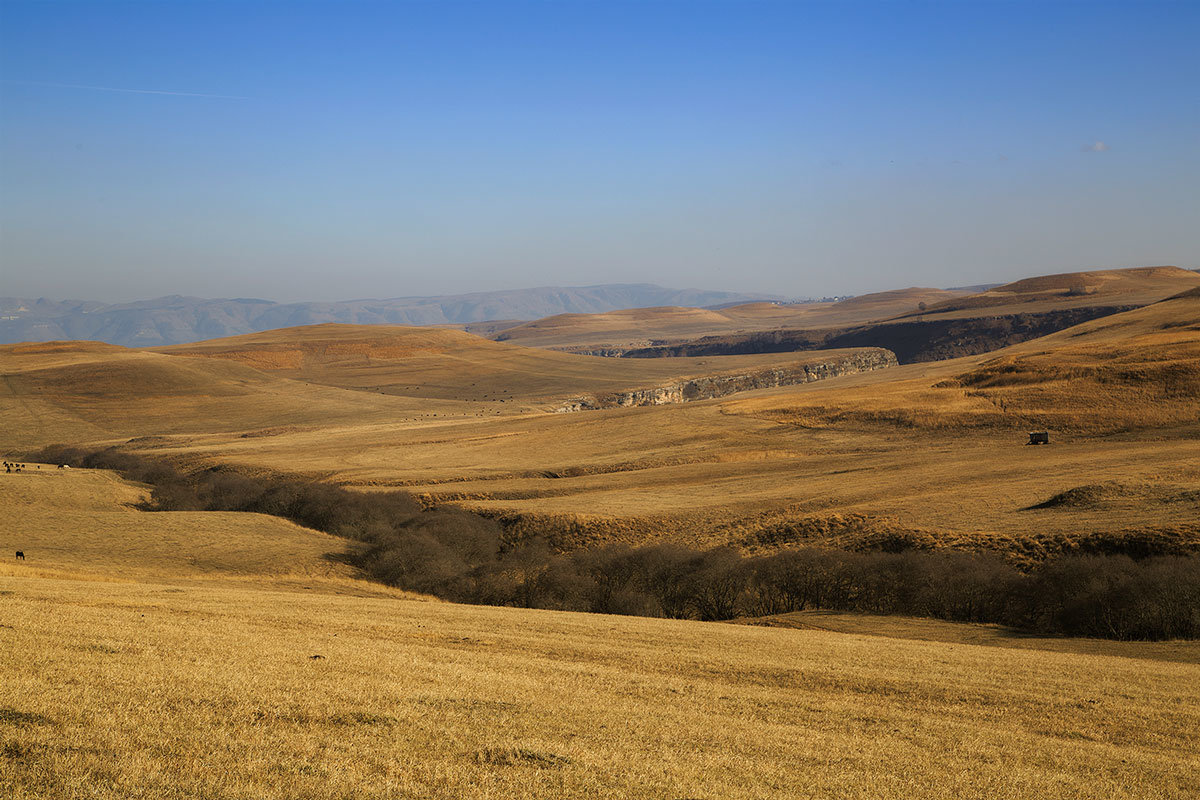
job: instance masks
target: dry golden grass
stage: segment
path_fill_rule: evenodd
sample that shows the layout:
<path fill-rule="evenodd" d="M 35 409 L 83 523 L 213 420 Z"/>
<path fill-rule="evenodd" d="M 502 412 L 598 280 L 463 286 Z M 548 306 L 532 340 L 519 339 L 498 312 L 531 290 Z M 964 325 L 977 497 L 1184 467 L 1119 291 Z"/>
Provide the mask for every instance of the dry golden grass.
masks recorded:
<path fill-rule="evenodd" d="M 965 292 L 915 287 L 865 295 L 839 302 L 792 305 L 768 303 L 751 303 L 717 310 L 679 307 L 630 309 L 596 314 L 561 314 L 496 331 L 492 338 L 533 347 L 570 348 L 629 348 L 650 346 L 655 340 L 669 340 L 782 328 L 822 328 L 862 324 L 898 315 L 918 308 L 919 303 L 933 304 L 962 296 Z"/>
<path fill-rule="evenodd" d="M 1 574 L 26 575 L 33 571 L 46 576 L 79 577 L 108 580 L 250 576 L 280 579 L 346 581 L 354 574 L 344 561 L 348 542 L 267 515 L 226 512 L 140 512 L 134 507 L 146 497 L 146 491 L 103 470 L 58 470 L 47 464 L 40 470 L 30 469 L 18 474 L 0 474 L 0 506 L 6 513 L 0 534 Z M 20 550 L 27 556 L 24 562 L 12 562 L 12 552 Z"/>
<path fill-rule="evenodd" d="M 981 293 L 955 298 L 950 298 L 929 306 L 923 313 L 929 319 L 966 318 L 998 314 L 1035 313 L 1100 305 L 1115 306 L 1144 306 L 1200 286 L 1200 274 L 1172 266 L 1162 266 L 1076 272 L 1032 277 L 996 287 Z"/>
<path fill-rule="evenodd" d="M 14 450 L 56 442 L 122 441 L 134 436 L 255 430 L 269 428 L 343 424 L 436 413 L 438 401 L 417 401 L 346 392 L 298 381 L 288 381 L 233 362 L 176 357 L 88 342 L 0 346 L 0 449 Z"/>
<path fill-rule="evenodd" d="M 161 353 L 133 350 L 91 342 L 58 342 L 0 347 L 0 449 L 21 449 L 51 442 L 116 441 L 145 436 L 226 433 L 249 437 L 388 422 L 413 426 L 450 421 L 473 421 L 551 410 L 576 397 L 656 387 L 697 376 L 737 375 L 840 358 L 855 350 L 682 359 L 620 360 L 562 354 L 491 342 L 459 331 L 424 328 L 318 325 L 170 348 Z"/>
<path fill-rule="evenodd" d="M 789 615 L 750 626 L 453 605 L 411 597 L 342 576 L 312 577 L 331 538 L 254 514 L 137 512 L 143 489 L 98 470 L 44 470 L 0 475 L 0 499 L 7 521 L 36 518 L 3 531 L 35 539 L 26 562 L 4 562 L 0 574 L 0 789 L 13 800 L 40 798 L 564 798 L 966 797 L 1185 798 L 1200 792 L 1200 644 L 1126 643 L 1014 637 L 995 627 L 848 615 Z"/>
<path fill-rule="evenodd" d="M 1135 306 L 1153 303 L 1200 285 L 1200 274 L 1175 267 L 1150 267 L 1070 273 L 1029 278 L 977 293 L 916 287 L 862 295 L 842 302 L 793 305 L 754 303 L 716 310 L 674 307 L 623 310 L 596 314 L 562 314 L 499 330 L 492 337 L 534 347 L 570 349 L 636 348 L 649 346 L 655 342 L 734 334 L 783 328 L 792 329 L 841 328 L 919 315 L 929 320 L 1046 312 L 1095 306 Z"/>
<path fill-rule="evenodd" d="M 867 529 L 922 529 L 955 546 L 988 545 L 1050 534 L 1075 537 L 1136 527 L 1183 528 L 1197 525 L 1197 508 L 1148 494 L 1130 500 L 1119 514 L 1103 507 L 1034 508 L 1055 494 L 1106 481 L 1128 486 L 1154 484 L 1177 494 L 1200 490 L 1200 392 L 1195 391 L 1200 353 L 1200 298 L 1192 295 L 1095 321 L 995 353 L 929 364 L 915 364 L 798 387 L 754 392 L 716 401 L 557 415 L 529 403 L 417 398 L 311 385 L 226 360 L 126 351 L 96 353 L 59 346 L 51 367 L 42 366 L 47 354 L 1 353 L 0 448 L 53 442 L 121 441 L 141 435 L 132 445 L 156 455 L 310 476 L 366 489 L 401 485 L 436 502 L 459 502 L 506 519 L 515 528 L 547 535 L 566 546 L 668 537 L 698 544 L 748 540 L 763 526 L 790 520 L 815 529 L 843 514 L 865 519 Z M 547 375 L 517 370 L 523 362 L 586 364 L 595 382 L 632 360 L 572 357 L 467 339 L 474 353 L 513 353 L 511 363 L 486 373 L 506 398 L 530 398 L 545 390 Z M 367 381 L 375 368 L 357 350 L 348 357 L 313 356 L 313 369 L 327 379 Z M 447 356 L 438 374 L 442 386 L 477 383 L 475 369 Z M 156 381 L 104 380 L 120 366 L 153 367 Z M 394 382 L 405 373 L 404 358 L 382 359 L 377 376 Z M 285 347 L 288 335 L 276 331 L 235 351 Z M 1027 429 L 1051 428 L 1051 447 L 1025 447 Z M 329 332 L 308 327 L 297 334 L 300 349 L 329 340 Z M 412 374 L 425 374 L 439 357 L 416 354 Z M 65 372 L 84 364 L 95 383 Z M 448 339 L 416 331 L 429 347 Z M 364 342 L 357 333 L 340 346 L 353 350 Z M 556 378 L 566 389 L 577 378 L 566 372 Z M 176 392 L 145 387 L 182 385 Z"/>
<path fill-rule="evenodd" d="M 612 359 L 553 352 L 491 341 L 456 330 L 402 326 L 367 326 L 329 324 L 306 326 L 162 348 L 158 352 L 231 361 L 293 379 L 384 394 L 458 401 L 463 404 L 451 412 L 476 416 L 514 410 L 514 403 L 525 410 L 553 408 L 580 394 L 596 396 L 633 389 L 652 388 L 699 376 L 728 375 L 836 359 L 856 352 L 852 350 L 668 359 Z"/>
<path fill-rule="evenodd" d="M 868 798 L 963 797 L 1185 798 L 1200 792 L 1200 670 L 1194 665 L 1160 660 L 1002 648 L 836 633 L 262 591 L 247 588 L 104 584 L 0 577 L 5 622 L 0 629 L 0 784 L 12 798 L 226 797 L 231 798 L 427 798 L 574 797 L 699 798 L 818 797 Z"/>
<path fill-rule="evenodd" d="M 749 401 L 741 405 L 789 422 L 811 425 L 863 422 L 888 422 L 914 428 L 1037 427 L 1087 435 L 1166 428 L 1194 424 L 1200 416 L 1200 296 L 1187 296 L 1163 301 L 1144 308 L 1087 322 L 1063 331 L 984 355 L 939 362 L 922 369 L 915 365 L 888 373 L 886 380 L 855 391 L 839 386 L 836 394 L 817 389 L 801 396 L 802 404 L 789 408 L 769 401 Z"/>

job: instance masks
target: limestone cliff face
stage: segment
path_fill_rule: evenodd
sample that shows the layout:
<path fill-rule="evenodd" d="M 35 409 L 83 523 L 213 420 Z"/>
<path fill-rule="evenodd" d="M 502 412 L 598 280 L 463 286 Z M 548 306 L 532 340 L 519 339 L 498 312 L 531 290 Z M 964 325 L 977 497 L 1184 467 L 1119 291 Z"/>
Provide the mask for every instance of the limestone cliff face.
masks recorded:
<path fill-rule="evenodd" d="M 556 412 L 572 412 L 603 408 L 660 405 L 710 399 L 745 391 L 808 383 L 840 376 L 865 372 L 898 365 L 896 357 L 889 349 L 873 348 L 852 354 L 824 360 L 750 371 L 742 373 L 692 377 L 665 385 L 594 396 L 573 398 L 555 409 Z"/>

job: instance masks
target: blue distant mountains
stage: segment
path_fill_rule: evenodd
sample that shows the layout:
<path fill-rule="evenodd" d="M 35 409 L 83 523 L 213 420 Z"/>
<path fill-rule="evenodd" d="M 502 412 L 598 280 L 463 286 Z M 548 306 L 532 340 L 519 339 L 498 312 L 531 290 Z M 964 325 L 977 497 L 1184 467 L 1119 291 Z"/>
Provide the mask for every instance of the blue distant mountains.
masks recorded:
<path fill-rule="evenodd" d="M 0 343 L 63 340 L 92 340 L 132 347 L 178 344 L 278 328 L 320 323 L 428 325 L 463 324 L 494 320 L 531 320 L 562 313 L 598 313 L 620 309 L 659 306 L 717 306 L 782 298 L 768 295 L 666 288 L 650 284 L 612 284 L 583 287 L 549 287 L 443 296 L 326 302 L 279 303 L 260 299 L 212 299 L 172 296 L 121 304 L 106 304 L 94 301 L 0 298 Z"/>

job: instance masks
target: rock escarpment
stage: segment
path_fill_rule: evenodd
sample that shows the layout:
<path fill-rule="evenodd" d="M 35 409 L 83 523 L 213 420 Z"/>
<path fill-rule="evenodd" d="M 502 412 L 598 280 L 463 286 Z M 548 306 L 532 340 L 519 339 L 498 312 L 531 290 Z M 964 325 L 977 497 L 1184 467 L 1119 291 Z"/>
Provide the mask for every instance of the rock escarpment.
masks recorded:
<path fill-rule="evenodd" d="M 573 398 L 556 408 L 555 412 L 571 412 L 605 408 L 660 405 L 710 399 L 751 390 L 802 384 L 894 366 L 898 364 L 895 354 L 882 348 L 871 348 L 847 355 L 749 371 L 690 377 L 662 385 L 600 395 Z"/>
<path fill-rule="evenodd" d="M 626 358 L 697 357 L 806 351 L 858 347 L 881 347 L 894 352 L 901 363 L 933 361 L 988 352 L 1055 332 L 1100 317 L 1131 310 L 1139 306 L 1113 305 L 1051 311 L 958 319 L 916 318 L 911 321 L 894 321 L 847 328 L 779 329 L 727 335 L 712 335 L 689 340 L 661 341 L 642 347 L 566 347 L 557 349 L 576 354 Z"/>

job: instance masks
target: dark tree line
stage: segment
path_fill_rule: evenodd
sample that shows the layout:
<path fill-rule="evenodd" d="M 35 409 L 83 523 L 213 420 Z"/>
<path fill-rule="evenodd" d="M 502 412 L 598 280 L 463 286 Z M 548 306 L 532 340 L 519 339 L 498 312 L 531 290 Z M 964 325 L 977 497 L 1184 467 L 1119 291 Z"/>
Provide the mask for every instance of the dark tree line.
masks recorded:
<path fill-rule="evenodd" d="M 996 554 L 954 551 L 854 552 L 814 548 L 789 549 L 753 557 L 727 547 L 703 551 L 667 544 L 640 547 L 616 546 L 565 553 L 554 553 L 543 540 L 511 542 L 497 522 L 455 507 L 426 509 L 404 492 L 357 492 L 312 481 L 248 476 L 219 468 L 184 473 L 168 464 L 112 449 L 91 452 L 57 445 L 29 458 L 75 466 L 112 469 L 151 487 L 150 510 L 215 510 L 266 513 L 355 541 L 355 562 L 368 576 L 388 584 L 461 602 L 710 620 L 769 615 L 813 608 L 932 617 L 958 621 L 1000 623 L 1039 633 L 1126 639 L 1200 638 L 1200 558 L 1195 555 L 1154 555 L 1138 559 L 1125 555 L 1069 555 L 1050 560 L 1029 571 L 1021 571 Z"/>

